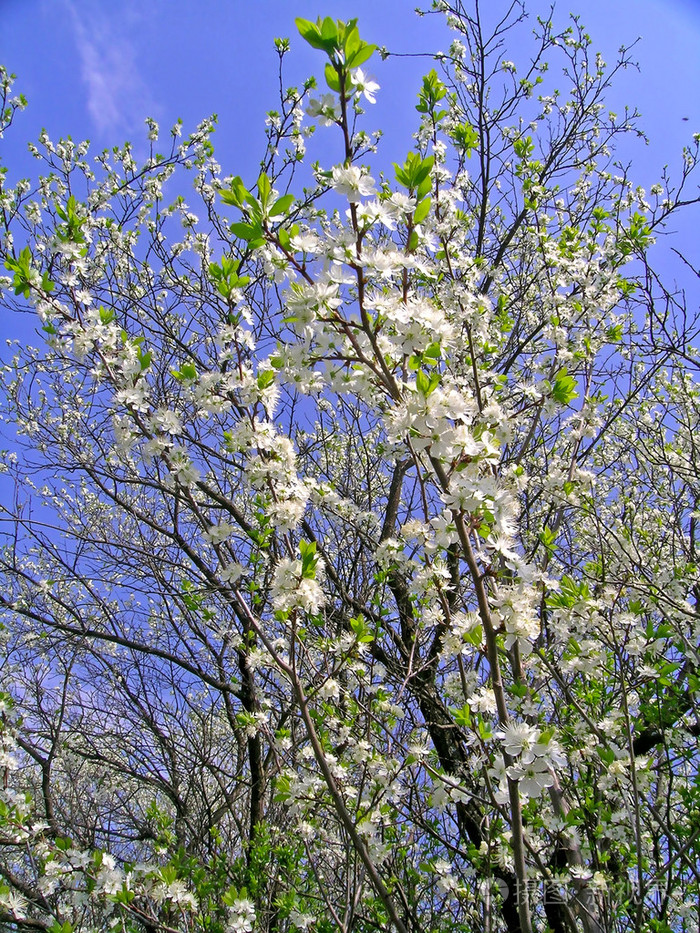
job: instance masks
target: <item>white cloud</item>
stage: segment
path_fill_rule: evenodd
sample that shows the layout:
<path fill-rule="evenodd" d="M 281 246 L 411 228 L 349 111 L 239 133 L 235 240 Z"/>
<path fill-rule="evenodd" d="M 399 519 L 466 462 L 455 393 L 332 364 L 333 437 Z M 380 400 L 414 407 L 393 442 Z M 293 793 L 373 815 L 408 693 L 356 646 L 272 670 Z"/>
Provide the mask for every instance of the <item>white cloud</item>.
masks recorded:
<path fill-rule="evenodd" d="M 98 135 L 107 137 L 113 143 L 115 134 L 131 132 L 142 125 L 146 116 L 157 116 L 156 108 L 147 86 L 138 72 L 137 45 L 133 38 L 142 16 L 131 3 L 117 5 L 117 9 L 110 9 L 96 0 L 63 0 L 69 12 L 80 63 L 81 75 L 87 91 L 87 109 Z"/>

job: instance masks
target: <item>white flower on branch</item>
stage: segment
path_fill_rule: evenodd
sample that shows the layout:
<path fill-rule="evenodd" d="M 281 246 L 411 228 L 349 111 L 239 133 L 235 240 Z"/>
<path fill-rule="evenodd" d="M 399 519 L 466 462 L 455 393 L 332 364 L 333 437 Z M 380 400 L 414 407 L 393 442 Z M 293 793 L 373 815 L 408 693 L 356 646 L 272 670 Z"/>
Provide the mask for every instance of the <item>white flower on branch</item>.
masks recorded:
<path fill-rule="evenodd" d="M 369 174 L 364 172 L 355 165 L 348 166 L 335 166 L 332 171 L 332 185 L 336 193 L 344 196 L 352 203 L 358 203 L 362 198 L 372 196 L 376 192 L 374 180 Z"/>
<path fill-rule="evenodd" d="M 299 608 L 312 615 L 317 614 L 325 603 L 325 596 L 321 587 L 317 580 L 302 575 L 302 561 L 283 558 L 276 564 L 271 589 L 271 596 L 274 610 L 285 612 L 295 608 Z M 316 569 L 316 573 L 321 575 L 323 568 L 322 563 L 319 559 Z"/>
<path fill-rule="evenodd" d="M 228 933 L 249 933 L 253 930 L 256 919 L 255 905 L 252 901 L 246 898 L 242 898 L 234 901 L 229 908 L 229 915 L 226 928 Z"/>
<path fill-rule="evenodd" d="M 351 74 L 352 84 L 357 93 L 361 93 L 369 103 L 376 104 L 376 91 L 380 89 L 380 85 L 366 76 L 364 72 L 361 68 L 357 68 Z"/>

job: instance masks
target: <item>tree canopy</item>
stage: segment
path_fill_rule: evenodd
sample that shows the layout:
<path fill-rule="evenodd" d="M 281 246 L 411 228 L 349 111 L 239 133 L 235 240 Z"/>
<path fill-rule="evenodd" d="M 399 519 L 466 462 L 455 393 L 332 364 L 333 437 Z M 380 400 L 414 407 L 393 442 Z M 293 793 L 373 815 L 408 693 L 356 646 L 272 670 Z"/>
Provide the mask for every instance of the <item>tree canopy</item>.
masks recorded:
<path fill-rule="evenodd" d="M 0 534 L 2 641 L 0 712 L 0 926 L 4 930 L 103 931 L 496 933 L 664 933 L 698 930 L 700 846 L 700 646 L 698 316 L 655 263 L 655 244 L 677 212 L 695 203 L 698 138 L 648 192 L 637 186 L 617 147 L 638 131 L 636 112 L 610 113 L 605 94 L 630 53 L 607 67 L 576 17 L 563 27 L 537 19 L 528 49 L 509 45 L 526 18 L 516 2 L 500 20 L 469 3 L 437 1 L 455 35 L 418 86 L 414 146 L 408 153 L 383 153 L 370 110 L 379 88 L 368 68 L 385 51 L 363 41 L 356 20 L 297 20 L 298 33 L 318 52 L 320 77 L 285 91 L 268 118 L 268 144 L 257 181 L 215 161 L 211 119 L 182 141 L 180 124 L 163 136 L 151 120 L 145 159 L 129 143 L 92 156 L 86 143 L 42 137 L 32 148 L 40 176 L 0 190 L 3 313 L 32 313 L 37 340 L 12 344 L 0 371 L 5 438 Z M 2 71 L 2 129 L 24 104 Z M 279 39 L 280 88 L 290 41 Z"/>

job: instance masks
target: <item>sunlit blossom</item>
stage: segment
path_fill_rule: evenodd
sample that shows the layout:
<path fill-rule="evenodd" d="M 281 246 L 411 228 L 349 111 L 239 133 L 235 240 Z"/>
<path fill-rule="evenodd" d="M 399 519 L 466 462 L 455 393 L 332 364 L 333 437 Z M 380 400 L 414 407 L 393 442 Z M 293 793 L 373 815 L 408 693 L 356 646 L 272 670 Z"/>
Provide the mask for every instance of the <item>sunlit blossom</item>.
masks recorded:
<path fill-rule="evenodd" d="M 369 103 L 376 104 L 376 92 L 380 87 L 378 83 L 366 76 L 364 72 L 361 68 L 357 68 L 351 74 L 352 82 L 355 89 L 362 94 Z"/>
<path fill-rule="evenodd" d="M 253 930 L 256 918 L 255 906 L 253 902 L 246 898 L 241 898 L 234 901 L 229 908 L 229 915 L 227 925 L 227 929 L 228 933 L 249 933 Z"/>
<path fill-rule="evenodd" d="M 352 165 L 348 166 L 334 166 L 332 173 L 332 184 L 335 191 L 339 194 L 344 196 L 352 203 L 356 203 L 365 197 L 369 197 L 375 194 L 374 179 L 368 174 L 363 172 L 357 166 Z"/>

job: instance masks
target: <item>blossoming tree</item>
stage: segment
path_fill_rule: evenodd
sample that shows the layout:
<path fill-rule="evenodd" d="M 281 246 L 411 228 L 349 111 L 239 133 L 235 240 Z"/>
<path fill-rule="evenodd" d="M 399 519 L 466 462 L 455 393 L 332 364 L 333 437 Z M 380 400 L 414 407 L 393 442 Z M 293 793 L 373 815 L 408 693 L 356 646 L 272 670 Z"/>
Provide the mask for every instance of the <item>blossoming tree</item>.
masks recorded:
<path fill-rule="evenodd" d="M 650 265 L 652 240 L 686 203 L 698 147 L 686 151 L 677 181 L 665 176 L 646 195 L 614 161 L 617 139 L 635 130 L 635 114 L 616 119 L 603 105 L 614 68 L 608 71 L 576 20 L 562 32 L 542 21 L 522 65 L 504 59 L 509 30 L 523 25 L 518 7 L 488 33 L 478 6 L 440 0 L 456 38 L 418 87 L 415 147 L 383 175 L 365 107 L 379 90 L 366 68 L 377 49 L 361 39 L 356 22 L 297 20 L 299 32 L 320 54 L 324 79 L 287 92 L 269 121 L 269 145 L 256 183 L 221 174 L 206 121 L 185 142 L 160 143 L 152 122 L 150 157 L 138 163 L 129 144 L 89 160 L 86 145 L 44 138 L 31 150 L 45 168 L 39 181 L 1 190 L 4 306 L 36 315 L 37 347 L 15 345 L 2 371 L 5 420 L 11 432 L 4 458 L 0 605 L 3 611 L 0 826 L 0 923 L 4 930 L 247 931 L 586 931 L 696 931 L 700 829 L 697 519 L 699 498 L 696 321 Z M 305 168 L 312 131 L 328 134 L 329 164 Z M 3 127 L 22 104 L 3 73 Z"/>

